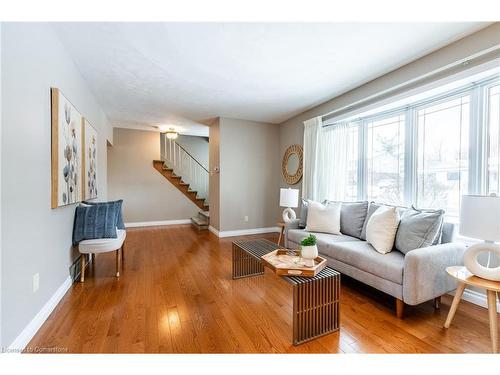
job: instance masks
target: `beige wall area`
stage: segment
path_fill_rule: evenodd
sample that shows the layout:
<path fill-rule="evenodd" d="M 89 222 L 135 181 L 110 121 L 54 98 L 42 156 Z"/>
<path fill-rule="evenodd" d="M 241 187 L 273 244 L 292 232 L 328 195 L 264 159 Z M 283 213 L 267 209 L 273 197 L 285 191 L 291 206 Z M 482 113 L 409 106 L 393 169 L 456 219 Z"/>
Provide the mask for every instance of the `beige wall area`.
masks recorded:
<path fill-rule="evenodd" d="M 279 127 L 275 124 L 257 122 L 227 118 L 219 118 L 220 193 L 220 221 L 219 230 L 224 231 L 275 227 L 278 218 L 277 211 L 279 199 L 280 166 L 279 143 Z M 211 133 L 210 142 L 214 141 Z M 247 215 L 248 221 L 244 220 Z"/>
<path fill-rule="evenodd" d="M 464 60 L 484 51 L 488 51 L 498 47 L 500 43 L 500 23 L 497 22 L 479 31 L 391 72 L 317 106 L 294 117 L 280 124 L 280 152 L 282 156 L 287 147 L 294 143 L 303 145 L 303 121 L 338 110 L 357 102 L 412 81 L 431 72 L 436 71 L 456 62 Z M 470 69 L 472 64 L 459 67 L 449 74 L 457 73 L 461 70 Z M 496 53 L 488 55 L 487 59 L 500 58 L 500 53 L 497 49 Z M 280 182 L 283 188 L 288 186 L 282 178 Z M 302 188 L 300 183 L 294 186 L 294 188 Z M 483 60 L 477 63 L 487 62 Z"/>
<path fill-rule="evenodd" d="M 123 199 L 123 211 L 125 223 L 176 220 L 188 219 L 197 214 L 199 208 L 179 191 L 153 167 L 152 161 L 160 158 L 160 135 L 156 132 L 116 128 L 114 128 L 113 146 L 108 147 L 108 196 L 110 200 Z"/>
<path fill-rule="evenodd" d="M 209 197 L 210 225 L 217 230 L 220 230 L 220 173 L 215 169 L 220 168 L 220 133 L 219 118 L 215 118 L 210 124 L 209 129 Z"/>

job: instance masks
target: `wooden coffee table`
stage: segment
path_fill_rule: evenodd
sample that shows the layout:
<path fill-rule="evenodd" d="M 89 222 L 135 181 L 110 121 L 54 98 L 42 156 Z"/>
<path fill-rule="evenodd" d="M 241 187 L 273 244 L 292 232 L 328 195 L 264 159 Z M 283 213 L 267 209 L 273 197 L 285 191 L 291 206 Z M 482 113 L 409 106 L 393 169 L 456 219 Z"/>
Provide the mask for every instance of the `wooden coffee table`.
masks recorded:
<path fill-rule="evenodd" d="M 285 276 L 279 276 L 293 286 L 293 344 L 297 345 L 316 338 L 339 330 L 339 321 L 340 273 L 327 266 L 317 275 L 313 277 Z M 280 247 L 276 243 L 263 239 L 244 241 L 234 241 L 232 249 L 232 278 L 237 279 L 260 275 L 264 273 L 265 262 L 260 257 Z"/>

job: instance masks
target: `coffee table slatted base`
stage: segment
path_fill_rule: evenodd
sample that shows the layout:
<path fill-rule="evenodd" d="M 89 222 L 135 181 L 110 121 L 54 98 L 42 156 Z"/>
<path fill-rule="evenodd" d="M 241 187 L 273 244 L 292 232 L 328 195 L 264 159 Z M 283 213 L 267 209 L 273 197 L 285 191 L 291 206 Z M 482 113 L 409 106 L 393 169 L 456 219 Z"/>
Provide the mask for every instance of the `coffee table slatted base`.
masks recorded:
<path fill-rule="evenodd" d="M 297 345 L 316 338 L 339 330 L 340 273 L 326 266 L 317 276 L 308 278 L 295 276 L 283 276 L 282 278 L 291 284 L 293 288 L 293 344 Z M 251 240 L 249 241 L 234 241 L 232 249 L 232 276 L 234 280 L 246 277 L 261 275 L 264 273 L 264 265 L 259 257 L 277 249 L 278 245 L 266 240 Z"/>
<path fill-rule="evenodd" d="M 339 330 L 339 315 L 340 277 L 339 273 L 327 267 L 314 278 L 309 279 L 285 277 L 293 286 L 293 344 L 297 345 L 316 338 Z M 295 280 L 289 279 L 302 279 L 295 284 Z"/>
<path fill-rule="evenodd" d="M 253 241 L 249 241 L 233 242 L 232 251 L 232 279 L 238 279 L 252 276 L 261 275 L 264 273 L 264 267 L 260 258 L 262 256 L 276 249 L 277 245 L 265 240 L 255 240 Z M 272 244 L 273 250 L 269 250 L 271 244 Z"/>

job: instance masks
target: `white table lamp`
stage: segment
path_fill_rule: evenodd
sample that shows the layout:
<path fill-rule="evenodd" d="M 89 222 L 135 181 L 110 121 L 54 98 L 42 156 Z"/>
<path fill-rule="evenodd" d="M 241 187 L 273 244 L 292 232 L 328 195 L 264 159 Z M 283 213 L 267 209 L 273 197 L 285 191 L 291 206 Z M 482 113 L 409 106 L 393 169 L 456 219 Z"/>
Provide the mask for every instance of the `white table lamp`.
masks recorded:
<path fill-rule="evenodd" d="M 280 188 L 280 206 L 286 208 L 283 212 L 283 222 L 287 223 L 295 219 L 296 215 L 292 208 L 298 207 L 298 203 L 299 189 L 284 188 Z"/>
<path fill-rule="evenodd" d="M 473 245 L 469 247 L 464 254 L 464 264 L 471 273 L 482 278 L 491 280 L 500 281 L 500 266 L 495 268 L 489 268 L 492 253 L 500 258 L 500 245 L 496 244 L 495 241 L 500 241 L 500 197 L 493 195 L 489 196 L 469 195 L 463 195 L 461 202 L 459 231 L 461 235 L 478 239 L 484 240 L 484 242 Z M 482 253 L 488 253 L 488 263 L 486 267 L 482 265 L 478 262 L 478 256 Z"/>

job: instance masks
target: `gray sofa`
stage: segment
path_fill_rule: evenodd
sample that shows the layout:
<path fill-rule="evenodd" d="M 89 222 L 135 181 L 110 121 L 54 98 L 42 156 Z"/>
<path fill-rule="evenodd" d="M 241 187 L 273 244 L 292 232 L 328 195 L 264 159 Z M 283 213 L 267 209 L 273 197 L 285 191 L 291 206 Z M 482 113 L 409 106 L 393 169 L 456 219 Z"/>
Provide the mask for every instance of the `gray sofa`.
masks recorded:
<path fill-rule="evenodd" d="M 465 245 L 460 243 L 453 242 L 455 229 L 453 224 L 443 223 L 441 227 L 442 232 L 434 245 L 414 249 L 404 254 L 396 249 L 386 254 L 378 253 L 370 244 L 365 241 L 366 223 L 370 213 L 369 209 L 365 211 L 365 216 L 357 214 L 355 221 L 362 223 L 363 229 L 354 232 L 346 226 L 352 226 L 352 213 L 343 206 L 341 213 L 341 233 L 352 233 L 337 235 L 321 233 L 316 233 L 318 250 L 321 256 L 327 259 L 329 266 L 342 273 L 395 297 L 398 317 L 403 317 L 404 304 L 415 305 L 434 299 L 438 300 L 440 296 L 456 289 L 456 284 L 445 272 L 446 267 L 462 264 Z M 300 220 L 297 219 L 285 226 L 285 246 L 289 248 L 300 248 L 300 241 L 310 233 L 299 228 Z"/>

